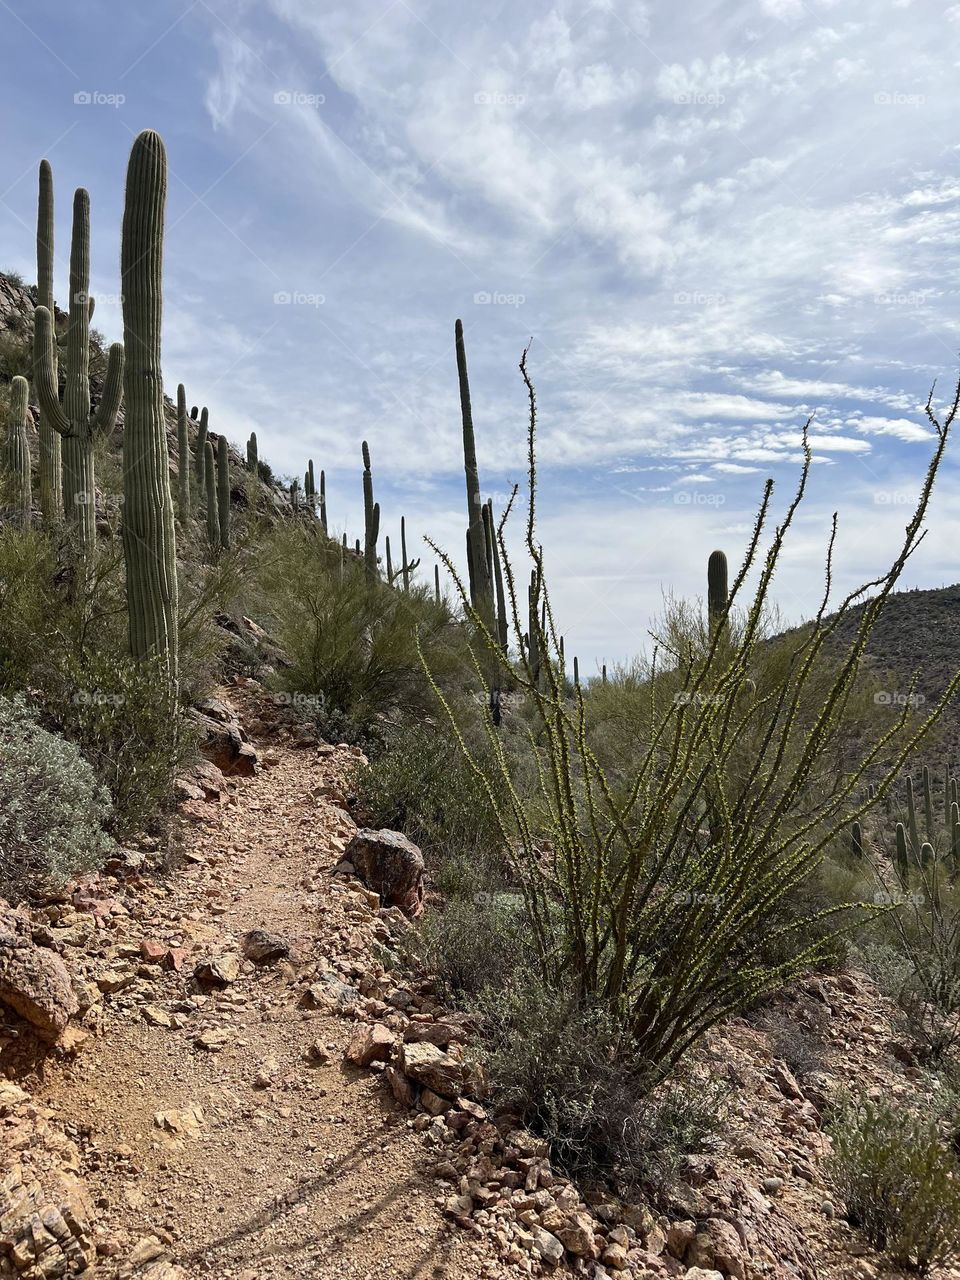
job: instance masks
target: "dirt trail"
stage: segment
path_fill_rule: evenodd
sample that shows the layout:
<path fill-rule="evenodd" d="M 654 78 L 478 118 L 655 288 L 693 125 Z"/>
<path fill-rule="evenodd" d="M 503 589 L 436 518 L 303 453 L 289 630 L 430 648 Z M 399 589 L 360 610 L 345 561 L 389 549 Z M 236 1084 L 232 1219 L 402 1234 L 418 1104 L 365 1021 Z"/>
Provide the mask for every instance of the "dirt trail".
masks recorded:
<path fill-rule="evenodd" d="M 348 1015 L 302 1008 L 303 968 L 311 965 L 333 995 L 348 996 L 351 971 L 360 987 L 370 928 L 384 940 L 387 931 L 354 892 L 326 874 L 340 856 L 348 824 L 335 803 L 346 756 L 269 747 L 271 767 L 241 784 L 233 805 L 189 805 L 188 865 L 145 902 L 137 933 L 167 944 L 196 944 L 181 972 L 152 976 L 148 996 L 110 999 L 103 1033 L 89 1040 L 75 1063 L 49 1069 L 40 1096 L 85 1136 L 85 1175 L 119 1261 L 103 1263 L 109 1275 L 143 1235 L 159 1234 L 180 1274 L 254 1280 L 284 1277 L 480 1277 L 506 1274 L 483 1241 L 450 1227 L 434 1203 L 439 1191 L 429 1175 L 429 1137 L 411 1129 L 408 1114 L 395 1109 L 380 1078 L 342 1065 L 352 1023 Z M 245 931 L 265 928 L 293 945 L 292 963 L 255 969 L 248 963 L 230 985 L 198 1000 L 189 979 L 198 955 L 234 954 Z M 225 1046 L 212 1052 L 195 1043 L 204 1031 L 220 1032 Z M 175 1026 L 150 1025 L 148 1018 L 173 1019 Z M 115 933 L 123 954 L 124 926 Z"/>

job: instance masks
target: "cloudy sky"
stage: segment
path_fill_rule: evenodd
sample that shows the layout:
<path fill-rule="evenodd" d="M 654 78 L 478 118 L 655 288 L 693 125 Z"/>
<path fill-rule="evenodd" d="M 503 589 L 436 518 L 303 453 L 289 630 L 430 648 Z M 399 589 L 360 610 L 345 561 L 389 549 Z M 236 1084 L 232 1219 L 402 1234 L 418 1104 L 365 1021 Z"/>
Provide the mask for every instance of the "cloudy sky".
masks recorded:
<path fill-rule="evenodd" d="M 5 165 L 0 187 L 0 264 L 32 279 L 37 161 L 50 158 L 58 191 L 58 297 L 65 298 L 71 190 L 82 184 L 92 193 L 93 280 L 101 329 L 120 337 L 118 265 L 123 176 L 131 138 L 144 126 L 164 134 L 171 168 L 166 255 L 164 366 L 169 392 L 184 380 L 190 401 L 210 405 L 212 425 L 239 442 L 255 427 L 262 453 L 280 473 L 301 473 L 308 455 L 327 470 L 331 517 L 354 537 L 360 512 L 360 439 L 370 440 L 385 531 L 397 534 L 400 517 L 459 552 L 465 517 L 452 325 L 459 315 L 466 327 L 483 487 L 499 504 L 524 474 L 525 397 L 516 364 L 528 338 L 541 415 L 542 532 L 562 626 L 588 670 L 641 649 L 665 590 L 702 595 L 707 554 L 717 545 L 737 559 L 766 475 L 785 505 L 794 484 L 801 425 L 812 412 L 816 467 L 810 500 L 776 586 L 785 614 L 797 619 L 816 606 L 829 513 L 841 511 L 841 586 L 877 570 L 892 547 L 932 445 L 921 409 L 933 379 L 948 394 L 960 351 L 957 236 L 960 213 L 960 7 L 920 0 L 719 0 L 655 6 L 640 0 L 546 0 L 466 6 L 431 0 L 162 0 L 146 6 L 111 0 L 0 0 L 5 72 L 0 82 Z M 947 461 L 927 538 L 908 575 L 919 586 L 957 581 L 960 535 L 956 460 Z"/>

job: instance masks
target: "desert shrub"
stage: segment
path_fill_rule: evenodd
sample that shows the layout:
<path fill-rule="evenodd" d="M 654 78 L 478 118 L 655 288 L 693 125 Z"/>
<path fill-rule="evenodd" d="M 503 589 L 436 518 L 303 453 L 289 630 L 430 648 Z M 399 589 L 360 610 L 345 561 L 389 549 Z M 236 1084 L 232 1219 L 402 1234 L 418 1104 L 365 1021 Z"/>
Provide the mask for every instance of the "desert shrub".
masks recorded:
<path fill-rule="evenodd" d="M 113 843 L 103 830 L 111 815 L 109 795 L 75 745 L 42 728 L 21 698 L 0 698 L 0 895 L 14 902 L 50 886 L 57 887 L 77 874 L 99 867 Z"/>
<path fill-rule="evenodd" d="M 9 270 L 1 273 L 12 286 L 20 288 L 25 287 L 25 280 L 21 273 L 15 270 Z"/>
<path fill-rule="evenodd" d="M 822 1069 L 826 1054 L 826 1025 L 828 1018 L 827 1012 L 810 1003 L 798 1008 L 765 1008 L 755 1018 L 756 1025 L 769 1035 L 773 1054 L 784 1062 L 791 1072 L 801 1080 L 805 1077 Z"/>
<path fill-rule="evenodd" d="M 953 1153 L 944 1146 L 936 1124 L 906 1112 L 903 1107 L 860 1099 L 846 1099 L 831 1123 L 833 1150 L 824 1167 L 845 1206 L 849 1221 L 860 1228 L 875 1247 L 888 1253 L 896 1263 L 926 1274 L 935 1266 L 948 1263 L 960 1250 L 960 1168 Z"/>
<path fill-rule="evenodd" d="M 196 748 L 185 721 L 173 709 L 164 677 L 148 664 L 138 664 L 128 655 L 126 607 L 120 549 L 105 542 L 88 573 L 81 573 L 65 548 L 57 548 L 43 533 L 0 530 L 0 689 L 12 693 L 29 688 L 31 702 L 42 714 L 45 723 L 58 729 L 77 745 L 112 798 L 109 827 L 121 839 L 143 830 L 155 830 L 172 808 L 174 776 Z M 195 680 L 203 644 L 200 634 L 187 625 L 181 632 L 182 669 L 187 690 Z"/>
<path fill-rule="evenodd" d="M 444 904 L 428 915 L 420 929 L 409 941 L 410 957 L 421 969 L 437 977 L 442 991 L 452 1002 L 466 1004 L 489 986 L 502 987 L 518 969 L 532 962 L 521 903 L 518 897 L 484 875 L 482 870 L 464 860 L 454 865 L 457 883 L 450 874 L 445 886 L 448 895 Z"/>
<path fill-rule="evenodd" d="M 623 1052 L 619 1019 L 601 1005 L 583 1003 L 573 991 L 561 992 L 537 978 L 534 967 L 517 969 L 506 982 L 489 982 L 475 1003 L 484 1046 L 481 1053 L 496 1104 L 514 1111 L 535 1131 L 550 1141 L 552 1157 L 572 1175 L 605 1180 L 624 1196 L 642 1189 L 655 1193 L 666 1193 L 681 1177 L 686 1156 L 705 1150 L 721 1127 L 723 1088 L 700 1081 L 694 1088 L 681 1076 L 653 1088 L 646 1064 Z"/>
<path fill-rule="evenodd" d="M 420 657 L 418 642 L 442 684 L 470 684 L 472 665 L 466 632 L 425 588 L 414 588 L 408 593 L 388 588 L 381 579 L 369 580 L 357 558 L 320 534 L 318 526 L 294 524 L 277 530 L 260 551 L 257 564 L 262 606 L 260 613 L 292 664 L 281 673 L 283 688 L 292 693 L 323 696 L 327 710 L 340 712 L 371 736 L 381 736 L 384 722 L 429 714 L 437 708 Z"/>
<path fill-rule="evenodd" d="M 886 570 L 833 603 L 832 536 L 826 586 L 814 614 L 770 676 L 760 654 L 773 579 L 804 494 L 813 458 L 806 439 L 798 490 L 768 538 L 773 486 L 768 482 L 742 562 L 732 578 L 725 608 L 707 624 L 668 628 L 647 677 L 653 695 L 631 774 L 610 780 L 595 750 L 588 698 L 567 695 L 567 670 L 536 531 L 536 403 L 523 358 L 521 368 L 528 389 L 530 482 L 525 547 L 533 568 L 532 616 L 546 618 L 538 633 L 539 671 L 525 642 L 526 615 L 503 526 L 497 536 L 520 660 L 514 676 L 538 720 L 529 742 L 540 763 L 540 796 L 534 803 L 518 788 L 492 718 L 486 721 L 492 767 L 472 749 L 449 699 L 444 703 L 463 751 L 492 794 L 502 784 L 510 804 L 498 812 L 543 980 L 551 988 L 576 994 L 580 1007 L 617 1010 L 619 1043 L 655 1077 L 667 1075 L 710 1027 L 801 974 L 831 948 L 823 922 L 840 913 L 834 905 L 801 915 L 790 904 L 850 822 L 869 807 L 862 794 L 865 769 L 883 766 L 881 787 L 890 783 L 960 685 L 960 673 L 921 724 L 909 723 L 909 708 L 859 745 L 857 765 L 837 771 L 829 767 L 846 758 L 846 717 L 873 627 L 919 540 L 932 488 L 960 402 L 960 385 L 943 425 L 929 411 L 936 433 L 928 471 L 896 556 Z M 463 609 L 485 642 L 492 663 L 503 659 L 497 638 L 472 605 L 452 559 L 437 548 L 459 589 Z M 864 598 L 852 637 L 838 658 L 831 648 L 838 626 Z M 741 608 L 747 580 L 756 584 Z"/>
<path fill-rule="evenodd" d="M 408 724 L 389 734 L 384 748 L 357 776 L 357 793 L 360 806 L 371 815 L 373 824 L 400 830 L 421 847 L 435 866 L 452 856 L 468 859 L 493 859 L 502 847 L 501 830 L 487 793 L 443 726 Z"/>

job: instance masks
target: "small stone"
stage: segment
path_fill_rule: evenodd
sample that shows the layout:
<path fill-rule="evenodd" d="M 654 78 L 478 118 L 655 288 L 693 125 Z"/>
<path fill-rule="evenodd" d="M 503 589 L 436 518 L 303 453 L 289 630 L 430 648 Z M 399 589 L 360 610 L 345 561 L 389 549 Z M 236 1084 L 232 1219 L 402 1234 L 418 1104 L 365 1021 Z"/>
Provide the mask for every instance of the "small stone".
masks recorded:
<path fill-rule="evenodd" d="M 202 1031 L 195 1039 L 195 1043 L 198 1047 L 210 1052 L 217 1052 L 221 1050 L 231 1041 L 233 1033 L 229 1030 L 224 1028 Z"/>
<path fill-rule="evenodd" d="M 235 982 L 240 974 L 240 964 L 239 957 L 233 953 L 227 953 L 222 955 L 206 958 L 199 961 L 194 970 L 194 978 L 202 986 L 222 988 Z"/>
<path fill-rule="evenodd" d="M 288 957 L 290 953 L 290 947 L 283 939 L 262 929 L 254 929 L 245 934 L 242 943 L 242 950 L 245 958 L 259 965 L 268 965 Z"/>
<path fill-rule="evenodd" d="M 603 1252 L 601 1256 L 603 1262 L 615 1270 L 623 1270 L 626 1266 L 626 1252 L 622 1245 L 616 1244 L 610 1244 Z"/>
<path fill-rule="evenodd" d="M 170 1014 L 158 1006 L 152 1005 L 143 1006 L 142 1014 L 145 1021 L 150 1025 L 169 1029 L 173 1027 L 174 1023 Z"/>
<path fill-rule="evenodd" d="M 782 1190 L 784 1183 L 783 1177 L 771 1176 L 764 1179 L 762 1185 L 765 1192 L 769 1195 L 777 1195 Z"/>
<path fill-rule="evenodd" d="M 824 1217 L 828 1219 L 834 1219 L 836 1212 L 836 1208 L 832 1201 L 828 1200 L 824 1200 L 820 1206 L 820 1210 Z"/>

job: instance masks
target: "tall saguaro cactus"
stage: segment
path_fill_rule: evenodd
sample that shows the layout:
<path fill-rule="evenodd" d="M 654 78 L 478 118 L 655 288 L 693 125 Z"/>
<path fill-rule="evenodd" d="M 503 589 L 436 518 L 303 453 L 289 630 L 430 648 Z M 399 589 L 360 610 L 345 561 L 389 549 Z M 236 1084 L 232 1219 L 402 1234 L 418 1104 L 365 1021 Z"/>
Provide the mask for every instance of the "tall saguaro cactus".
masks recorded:
<path fill-rule="evenodd" d="M 183 384 L 178 384 L 177 413 L 178 465 L 178 502 L 179 518 L 182 526 L 187 526 L 191 515 L 191 462 L 185 389 Z"/>
<path fill-rule="evenodd" d="M 206 527 L 209 546 L 214 552 L 220 547 L 220 529 L 218 508 L 215 458 L 211 441 L 207 438 L 204 442 L 204 476 L 206 507 Z"/>
<path fill-rule="evenodd" d="M 328 524 L 326 502 L 325 470 L 321 469 L 319 487 L 319 516 L 322 528 L 325 535 L 328 531 Z"/>
<path fill-rule="evenodd" d="M 11 381 L 9 411 L 4 462 L 13 486 L 15 518 L 21 528 L 28 529 L 32 521 L 31 463 L 27 427 L 29 386 L 26 379 L 16 375 Z"/>
<path fill-rule="evenodd" d="M 369 577 L 375 576 L 377 571 L 377 546 L 380 523 L 380 506 L 374 501 L 373 480 L 369 447 L 366 441 L 362 441 L 362 453 L 364 466 L 363 477 L 364 521 L 364 546 L 363 551 L 366 571 Z"/>
<path fill-rule="evenodd" d="M 708 612 L 711 632 L 720 625 L 728 605 L 728 570 L 726 554 L 722 551 L 716 550 L 709 556 L 708 567 Z"/>
<path fill-rule="evenodd" d="M 471 604 L 479 613 L 492 613 L 492 596 L 491 583 L 487 574 L 487 562 L 480 485 L 462 321 L 457 319 L 455 325 L 455 341 L 462 423 L 464 461 L 468 514 L 467 545 L 468 573 Z"/>
<path fill-rule="evenodd" d="M 258 451 L 258 443 L 256 433 L 252 432 L 247 443 L 247 468 L 255 477 L 258 473 L 258 466 L 259 462 Z"/>
<path fill-rule="evenodd" d="M 216 461 L 218 516 L 219 520 L 220 544 L 223 550 L 228 550 L 230 546 L 230 502 L 231 492 L 228 449 L 226 437 L 221 434 L 218 439 Z"/>
<path fill-rule="evenodd" d="M 122 230 L 121 267 L 125 348 L 124 389 L 126 412 L 123 446 L 124 507 L 122 529 L 131 651 L 137 659 L 155 658 L 164 665 L 174 688 L 178 673 L 178 592 L 174 517 L 163 401 L 161 346 L 163 238 L 168 168 L 162 138 L 153 131 L 142 131 L 134 141 L 128 165 Z"/>
<path fill-rule="evenodd" d="M 198 429 L 196 462 L 198 481 L 201 492 L 205 492 L 206 487 L 205 476 L 206 460 L 207 456 L 205 447 L 208 433 L 208 411 L 205 406 L 201 412 Z"/>
<path fill-rule="evenodd" d="M 43 304 L 36 307 L 34 341 L 34 381 L 43 416 L 62 439 L 63 502 L 67 521 L 75 531 L 81 555 L 93 551 L 96 534 L 94 498 L 95 494 L 94 448 L 97 438 L 107 435 L 113 429 L 124 384 L 124 348 L 119 344 L 111 345 L 100 407 L 92 413 L 89 379 L 89 330 L 94 300 L 89 296 L 90 242 L 89 195 L 84 189 L 77 189 L 74 199 L 70 267 L 69 323 L 67 335 L 66 378 L 62 405 L 59 397 L 57 343 L 52 309 Z"/>
<path fill-rule="evenodd" d="M 38 304 L 46 308 L 52 318 L 55 314 L 53 282 L 54 262 L 54 195 L 52 170 L 48 160 L 41 160 L 39 171 L 38 212 L 36 244 L 37 260 Z M 39 460 L 40 504 L 43 523 L 49 528 L 60 523 L 63 513 L 62 461 L 61 436 L 41 410 L 39 425 Z M 54 346 L 53 357 L 53 369 L 55 380 L 59 383 L 57 352 Z"/>

